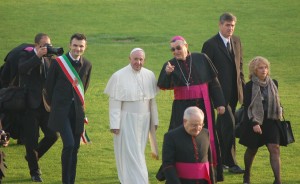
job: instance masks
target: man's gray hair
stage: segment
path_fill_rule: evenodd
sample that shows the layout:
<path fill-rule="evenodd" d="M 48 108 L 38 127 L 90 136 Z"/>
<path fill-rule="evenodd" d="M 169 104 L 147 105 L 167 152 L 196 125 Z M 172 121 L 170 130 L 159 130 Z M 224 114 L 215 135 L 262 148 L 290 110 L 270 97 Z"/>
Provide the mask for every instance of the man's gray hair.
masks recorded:
<path fill-rule="evenodd" d="M 237 22 L 237 19 L 232 13 L 226 12 L 221 15 L 219 20 L 222 25 L 225 21 L 227 22 L 231 22 L 232 21 Z"/>
<path fill-rule="evenodd" d="M 202 110 L 195 106 L 190 106 L 192 107 L 188 107 L 184 112 L 184 116 L 183 118 L 187 120 L 189 120 L 192 115 L 199 115 L 202 123 L 204 120 L 204 114 Z"/>

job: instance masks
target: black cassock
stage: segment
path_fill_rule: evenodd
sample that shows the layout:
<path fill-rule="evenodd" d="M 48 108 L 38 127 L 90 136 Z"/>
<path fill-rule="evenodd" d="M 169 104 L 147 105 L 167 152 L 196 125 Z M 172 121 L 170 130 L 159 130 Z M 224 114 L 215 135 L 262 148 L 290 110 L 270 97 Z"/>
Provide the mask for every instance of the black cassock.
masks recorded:
<path fill-rule="evenodd" d="M 172 107 L 172 113 L 169 128 L 171 130 L 183 124 L 183 114 L 186 108 L 192 106 L 197 106 L 205 113 L 205 125 L 213 139 L 211 139 L 211 148 L 213 157 L 213 164 L 216 171 L 217 181 L 223 181 L 223 172 L 220 155 L 219 146 L 219 142 L 216 134 L 215 123 L 214 107 L 225 106 L 225 101 L 223 95 L 223 93 L 217 78 L 217 72 L 210 59 L 205 54 L 195 53 L 191 53 L 187 56 L 186 61 L 177 60 L 174 58 L 164 64 L 160 73 L 158 81 L 158 87 L 163 90 L 174 90 L 174 99 Z M 165 69 L 168 62 L 175 67 L 173 72 L 168 76 Z"/>
<path fill-rule="evenodd" d="M 166 184 L 214 184 L 215 182 L 214 170 L 211 164 L 212 158 L 209 141 L 209 133 L 207 129 L 202 129 L 200 133 L 195 137 L 193 137 L 185 131 L 184 127 L 181 126 L 177 128 L 166 133 L 164 137 L 163 150 L 162 156 L 163 164 L 163 169 L 166 179 Z"/>

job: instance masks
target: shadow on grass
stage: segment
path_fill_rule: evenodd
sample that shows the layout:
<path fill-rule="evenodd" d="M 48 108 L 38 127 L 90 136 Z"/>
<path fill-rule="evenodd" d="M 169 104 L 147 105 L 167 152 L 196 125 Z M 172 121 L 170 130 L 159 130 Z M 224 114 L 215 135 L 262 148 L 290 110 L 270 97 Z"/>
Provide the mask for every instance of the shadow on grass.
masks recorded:
<path fill-rule="evenodd" d="M 2 183 L 10 183 L 14 184 L 25 183 L 31 183 L 32 182 L 31 179 L 26 179 L 22 180 L 18 179 L 11 179 L 8 181 L 4 180 L 6 179 L 4 177 L 2 180 Z"/>

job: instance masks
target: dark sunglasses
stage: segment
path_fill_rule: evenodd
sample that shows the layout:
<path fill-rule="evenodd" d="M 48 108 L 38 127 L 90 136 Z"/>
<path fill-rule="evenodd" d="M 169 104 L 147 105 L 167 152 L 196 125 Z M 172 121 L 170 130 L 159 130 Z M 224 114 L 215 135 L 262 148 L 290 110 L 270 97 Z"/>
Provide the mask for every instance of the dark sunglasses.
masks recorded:
<path fill-rule="evenodd" d="M 173 53 L 175 50 L 182 50 L 182 47 L 179 45 L 175 47 L 171 47 L 170 49 Z"/>

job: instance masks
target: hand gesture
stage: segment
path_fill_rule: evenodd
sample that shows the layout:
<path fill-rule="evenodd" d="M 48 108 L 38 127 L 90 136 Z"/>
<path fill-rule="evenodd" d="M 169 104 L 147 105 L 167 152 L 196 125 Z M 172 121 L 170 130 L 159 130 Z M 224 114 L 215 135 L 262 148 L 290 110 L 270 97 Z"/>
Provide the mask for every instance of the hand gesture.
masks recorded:
<path fill-rule="evenodd" d="M 170 64 L 170 62 L 168 62 L 168 64 L 166 66 L 165 70 L 168 75 L 174 71 L 175 66 Z"/>

